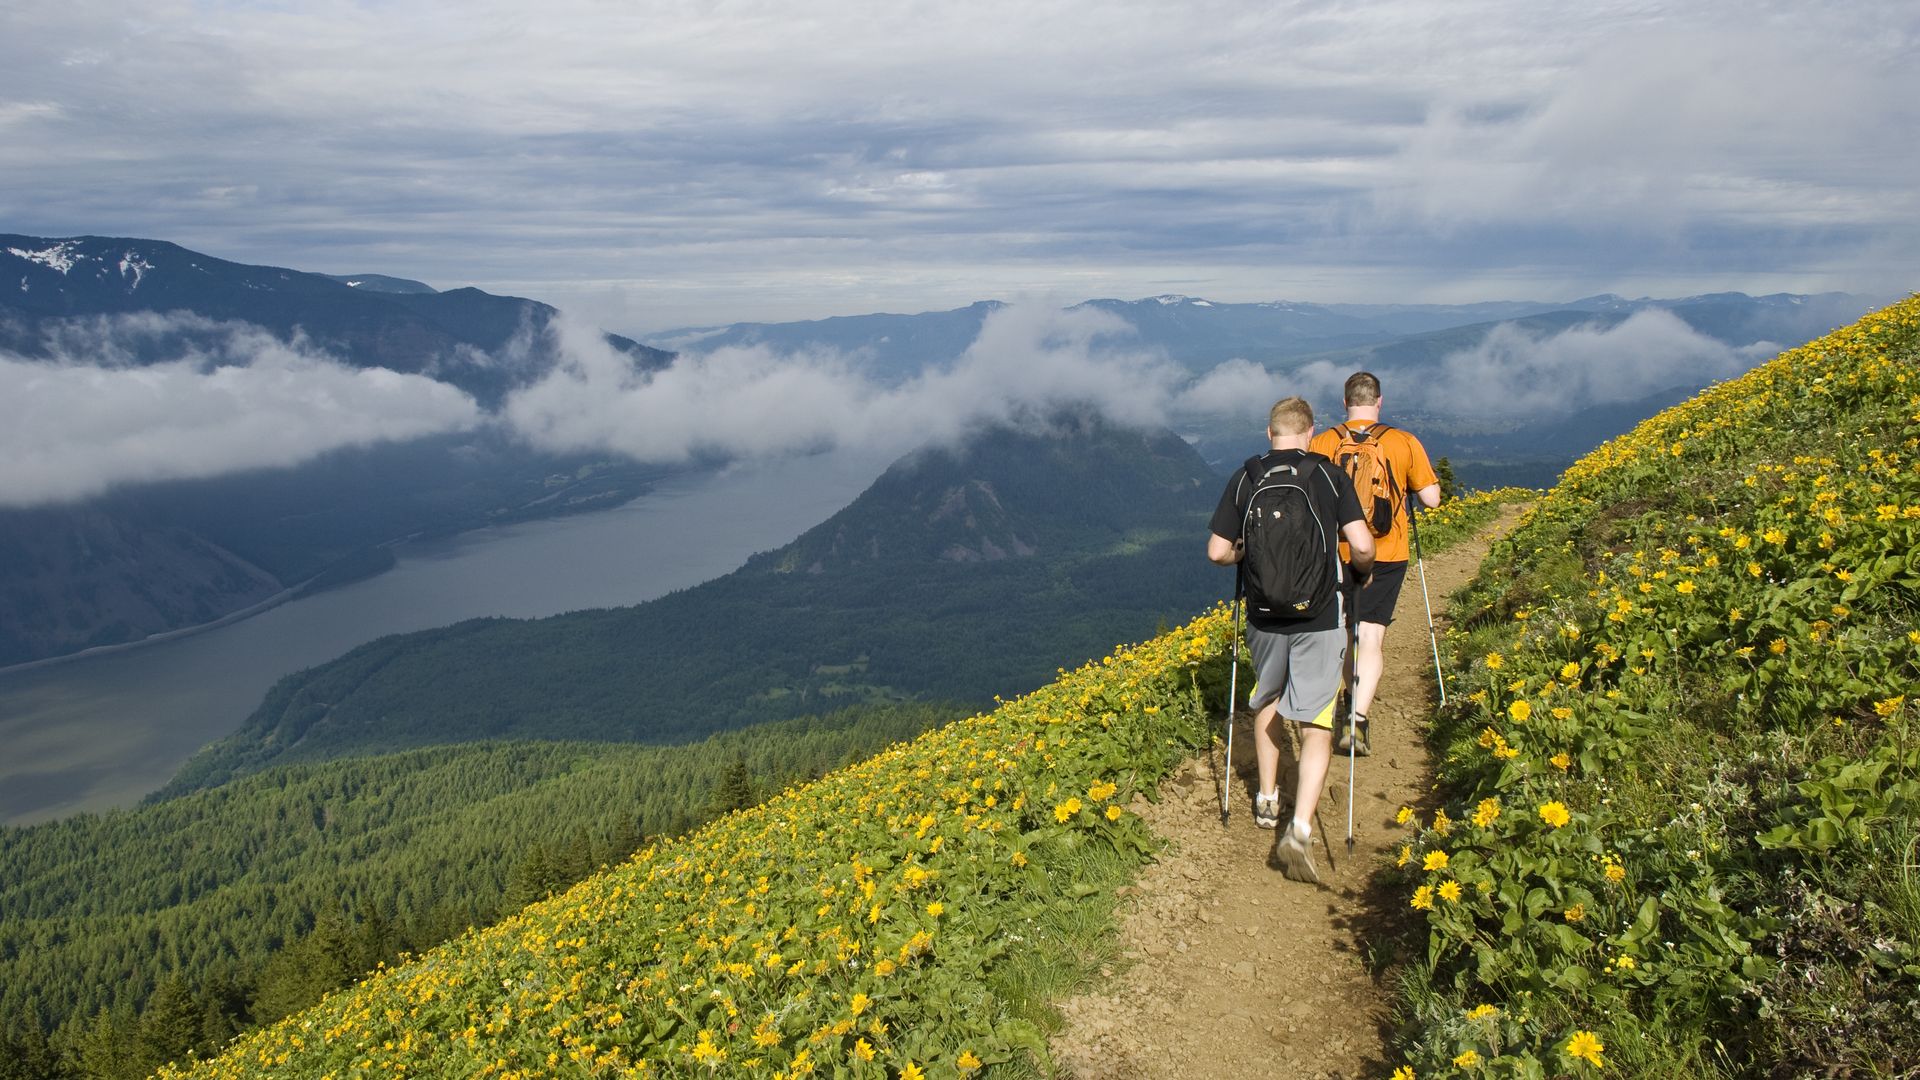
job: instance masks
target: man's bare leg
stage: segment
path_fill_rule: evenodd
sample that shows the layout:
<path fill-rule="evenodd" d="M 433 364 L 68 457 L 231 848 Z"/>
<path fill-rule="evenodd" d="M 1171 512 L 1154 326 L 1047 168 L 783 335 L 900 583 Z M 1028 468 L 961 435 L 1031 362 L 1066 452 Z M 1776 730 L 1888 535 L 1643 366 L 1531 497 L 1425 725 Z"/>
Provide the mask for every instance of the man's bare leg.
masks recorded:
<path fill-rule="evenodd" d="M 1366 717 L 1369 713 L 1384 672 L 1384 637 L 1387 627 L 1382 624 L 1362 621 L 1356 624 L 1354 634 L 1353 680 L 1350 704 L 1351 713 Z"/>
<path fill-rule="evenodd" d="M 1299 727 L 1301 743 L 1295 803 L 1292 821 L 1277 833 L 1270 863 L 1283 870 L 1290 879 L 1320 884 L 1322 879 L 1312 857 L 1312 819 L 1320 801 L 1331 760 L 1333 736 L 1331 730 L 1303 723 Z"/>
<path fill-rule="evenodd" d="M 1293 820 L 1310 834 L 1312 830 L 1311 819 L 1320 802 L 1331 761 L 1333 736 L 1331 730 L 1302 723 L 1299 727 L 1301 738 L 1301 748 Z"/>
<path fill-rule="evenodd" d="M 1257 714 L 1255 720 L 1255 740 L 1258 782 L 1258 795 L 1277 795 L 1278 773 L 1280 750 L 1278 740 L 1277 701 L 1267 703 Z"/>

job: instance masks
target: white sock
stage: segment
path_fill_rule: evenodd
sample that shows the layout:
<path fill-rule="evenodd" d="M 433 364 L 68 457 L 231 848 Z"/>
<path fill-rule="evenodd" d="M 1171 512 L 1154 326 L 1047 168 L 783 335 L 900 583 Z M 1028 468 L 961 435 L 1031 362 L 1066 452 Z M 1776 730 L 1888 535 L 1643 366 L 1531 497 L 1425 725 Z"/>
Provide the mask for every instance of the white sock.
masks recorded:
<path fill-rule="evenodd" d="M 1309 822 L 1296 817 L 1292 823 L 1293 827 L 1297 830 L 1303 839 L 1310 839 L 1311 835 L 1311 826 Z"/>

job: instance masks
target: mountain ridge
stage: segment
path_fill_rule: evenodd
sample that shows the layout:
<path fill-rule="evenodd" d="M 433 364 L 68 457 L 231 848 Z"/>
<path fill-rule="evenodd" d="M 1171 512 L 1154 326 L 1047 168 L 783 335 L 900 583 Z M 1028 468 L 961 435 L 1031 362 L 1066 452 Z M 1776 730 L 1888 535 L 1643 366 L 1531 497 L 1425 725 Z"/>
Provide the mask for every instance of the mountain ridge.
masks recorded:
<path fill-rule="evenodd" d="M 730 575 L 638 605 L 526 620 L 486 619 L 378 640 L 278 683 L 236 734 L 201 751 L 155 799 L 210 786 L 273 764 L 484 739 L 555 738 L 673 743 L 744 725 L 858 703 L 922 699 L 980 703 L 1039 684 L 1053 671 L 1052 655 L 1103 649 L 1115 633 L 1145 633 L 1164 620 L 1187 616 L 1228 588 L 1197 548 L 1220 479 L 1183 441 L 1167 432 L 1141 433 L 1087 417 L 1067 417 L 1044 433 L 996 427 L 974 434 L 968 452 L 920 451 L 851 505 L 782 549 L 758 555 Z M 993 489 L 995 514 L 943 512 L 955 491 L 977 493 Z"/>

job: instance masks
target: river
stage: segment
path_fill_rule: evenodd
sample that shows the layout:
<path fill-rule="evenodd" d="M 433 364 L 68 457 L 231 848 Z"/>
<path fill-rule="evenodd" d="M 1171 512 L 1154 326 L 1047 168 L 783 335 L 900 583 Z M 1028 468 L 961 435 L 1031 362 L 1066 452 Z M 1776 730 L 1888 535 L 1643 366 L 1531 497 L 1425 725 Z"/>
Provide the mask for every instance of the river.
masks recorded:
<path fill-rule="evenodd" d="M 536 617 L 583 609 L 634 604 L 723 575 L 756 552 L 780 547 L 846 505 L 878 475 L 885 463 L 842 455 L 823 455 L 675 478 L 621 507 L 593 514 L 493 528 L 400 547 L 396 566 L 387 573 L 197 634 L 39 668 L 0 673 L 0 824 L 17 825 L 131 805 L 166 782 L 198 748 L 235 730 L 279 677 L 327 661 L 371 639 L 491 615 Z"/>

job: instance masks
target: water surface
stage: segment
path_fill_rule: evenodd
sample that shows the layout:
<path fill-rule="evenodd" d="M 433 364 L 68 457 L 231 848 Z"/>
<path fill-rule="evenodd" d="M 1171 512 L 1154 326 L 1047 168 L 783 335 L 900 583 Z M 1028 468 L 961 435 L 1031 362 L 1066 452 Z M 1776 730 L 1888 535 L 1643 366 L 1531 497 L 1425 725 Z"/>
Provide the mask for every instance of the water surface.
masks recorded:
<path fill-rule="evenodd" d="M 582 609 L 633 604 L 722 575 L 756 552 L 779 547 L 847 504 L 877 476 L 884 463 L 845 456 L 819 456 L 669 480 L 623 507 L 582 516 L 492 528 L 399 548 L 396 568 L 377 577 L 294 602 L 203 633 L 39 668 L 0 673 L 0 824 L 26 824 L 84 811 L 129 806 L 167 781 L 196 749 L 235 730 L 277 678 L 319 664 L 373 638 L 490 615 L 535 617 Z"/>

